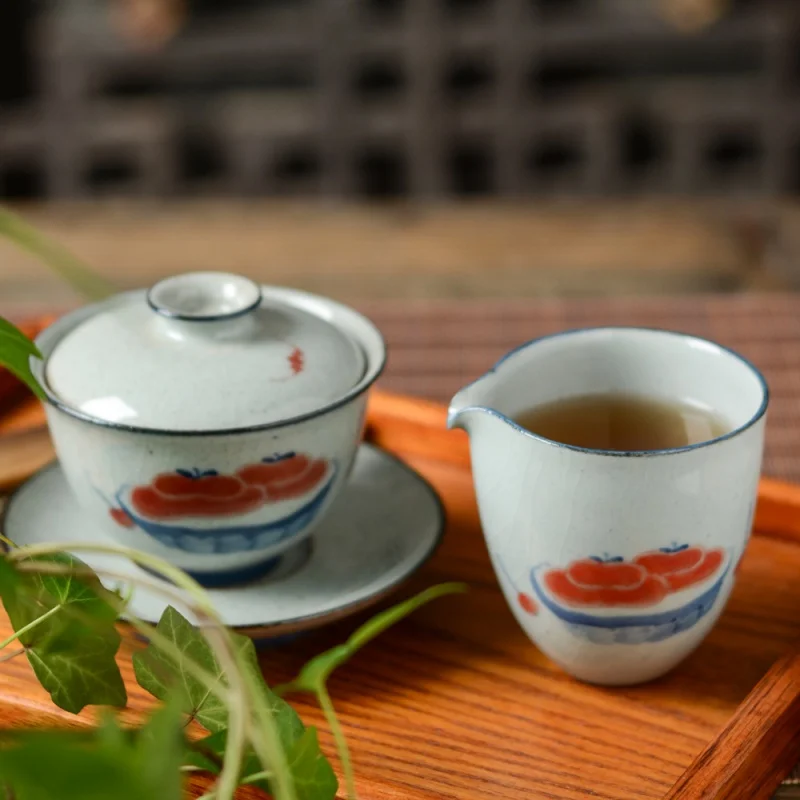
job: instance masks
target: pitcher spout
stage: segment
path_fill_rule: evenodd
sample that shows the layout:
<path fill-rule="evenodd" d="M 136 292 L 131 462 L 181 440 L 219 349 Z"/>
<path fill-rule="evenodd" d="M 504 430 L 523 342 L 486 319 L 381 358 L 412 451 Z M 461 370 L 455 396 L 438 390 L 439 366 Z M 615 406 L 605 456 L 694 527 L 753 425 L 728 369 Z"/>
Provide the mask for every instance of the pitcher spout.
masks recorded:
<path fill-rule="evenodd" d="M 475 421 L 487 414 L 492 414 L 492 409 L 485 404 L 486 398 L 476 391 L 476 385 L 472 384 L 459 391 L 452 399 L 448 409 L 447 424 L 449 429 L 459 428 L 471 433 Z"/>
<path fill-rule="evenodd" d="M 500 427 L 518 430 L 509 411 L 514 407 L 518 397 L 532 394 L 531 388 L 534 383 L 533 372 L 526 362 L 526 354 L 527 347 L 523 346 L 500 359 L 497 363 L 481 376 L 458 391 L 452 399 L 449 406 L 447 421 L 448 428 L 462 428 L 472 437 L 479 429 L 496 432 Z"/>
<path fill-rule="evenodd" d="M 480 409 L 475 407 L 471 407 L 455 408 L 451 406 L 448 411 L 447 422 L 448 429 L 454 429 L 458 428 L 470 432 L 470 420 L 475 414 L 479 413 Z"/>

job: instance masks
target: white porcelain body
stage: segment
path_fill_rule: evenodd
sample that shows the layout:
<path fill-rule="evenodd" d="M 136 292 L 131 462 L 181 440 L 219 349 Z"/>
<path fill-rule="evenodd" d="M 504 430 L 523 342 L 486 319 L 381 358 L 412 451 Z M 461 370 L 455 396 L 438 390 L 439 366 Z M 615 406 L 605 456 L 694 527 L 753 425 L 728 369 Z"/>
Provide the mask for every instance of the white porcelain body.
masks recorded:
<path fill-rule="evenodd" d="M 363 316 L 330 302 L 330 314 L 364 350 L 367 365 L 363 378 L 345 397 L 314 413 L 301 413 L 288 421 L 225 431 L 180 431 L 152 430 L 99 421 L 61 403 L 50 393 L 47 409 L 48 423 L 60 464 L 77 499 L 89 515 L 121 543 L 160 556 L 182 568 L 208 586 L 224 585 L 249 580 L 273 569 L 280 555 L 300 544 L 317 528 L 347 479 L 362 435 L 368 389 L 383 369 L 386 348 L 378 331 Z M 93 312 L 91 307 L 72 313 L 49 328 L 36 340 L 46 358 L 66 333 Z M 325 299 L 281 289 L 300 302 L 325 303 Z"/>
<path fill-rule="evenodd" d="M 365 394 L 325 415 L 284 427 L 246 433 L 186 437 L 125 431 L 116 428 L 99 426 L 74 417 L 52 406 L 47 409 L 49 427 L 63 472 L 81 506 L 121 544 L 163 557 L 210 586 L 245 581 L 267 570 L 272 559 L 308 537 L 324 517 L 347 478 L 362 431 L 366 398 Z M 258 465 L 263 459 L 293 452 L 329 465 L 321 480 L 301 495 L 259 507 L 253 511 L 205 520 L 192 517 L 157 519 L 138 514 L 130 499 L 133 487 L 149 487 L 155 476 L 180 471 L 233 475 L 245 465 Z"/>
<path fill-rule="evenodd" d="M 430 557 L 438 545 L 444 529 L 444 511 L 434 489 L 411 468 L 385 452 L 367 444 L 359 447 L 350 478 L 315 534 L 310 556 L 300 565 L 276 571 L 274 578 L 208 592 L 224 623 L 258 639 L 280 637 L 324 625 L 364 609 L 398 587 Z M 63 470 L 56 464 L 45 468 L 14 493 L 0 515 L 0 525 L 5 533 L 21 546 L 45 542 L 109 544 L 109 537 L 86 516 L 64 479 Z M 141 576 L 141 570 L 124 558 L 112 554 L 84 552 L 76 553 L 98 572 L 110 571 L 118 577 L 107 582 L 110 589 L 128 588 L 120 576 Z M 162 595 L 136 584 L 128 608 L 136 617 L 156 623 L 167 605 Z M 192 610 L 178 605 L 180 611 L 193 620 Z"/>
<path fill-rule="evenodd" d="M 648 681 L 667 672 L 696 648 L 721 614 L 734 583 L 736 569 L 750 535 L 761 463 L 768 392 L 760 373 L 736 354 L 703 340 L 662 331 L 610 328 L 569 332 L 535 341 L 512 352 L 491 371 L 456 395 L 451 404 L 449 425 L 463 427 L 469 432 L 473 473 L 483 528 L 499 583 L 519 624 L 542 651 L 578 679 L 610 686 Z M 732 432 L 716 440 L 675 450 L 627 454 L 585 450 L 561 445 L 526 432 L 511 420 L 519 411 L 560 398 L 601 392 L 619 392 L 692 401 L 715 410 L 731 423 Z"/>

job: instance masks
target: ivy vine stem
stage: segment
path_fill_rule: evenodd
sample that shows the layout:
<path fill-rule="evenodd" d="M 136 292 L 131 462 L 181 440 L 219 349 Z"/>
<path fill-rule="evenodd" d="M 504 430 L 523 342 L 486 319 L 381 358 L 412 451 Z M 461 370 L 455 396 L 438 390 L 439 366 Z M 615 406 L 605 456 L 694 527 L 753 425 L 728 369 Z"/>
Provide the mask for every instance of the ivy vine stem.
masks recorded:
<path fill-rule="evenodd" d="M 356 800 L 355 776 L 348 744 L 326 685 L 323 681 L 316 689 L 318 701 L 328 724 L 336 746 L 337 751 L 344 775 L 347 793 L 349 800 Z"/>
<path fill-rule="evenodd" d="M 273 776 L 271 772 L 265 770 L 265 771 L 258 772 L 244 778 L 241 782 L 242 785 L 256 783 L 263 780 L 270 780 Z"/>
<path fill-rule="evenodd" d="M 4 535 L 5 534 L 0 533 L 0 543 L 4 544 L 8 548 L 17 548 L 17 545 L 11 540 Z"/>
<path fill-rule="evenodd" d="M 4 663 L 24 654 L 26 651 L 24 647 L 0 656 L 0 664 Z"/>
<path fill-rule="evenodd" d="M 4 649 L 9 645 L 18 640 L 24 635 L 37 627 L 56 613 L 62 610 L 62 606 L 60 604 L 53 607 L 36 619 L 24 626 L 0 643 L 0 650 Z"/>
<path fill-rule="evenodd" d="M 0 206 L 0 233 L 20 248 L 29 252 L 39 259 L 51 269 L 65 279 L 79 292 L 89 300 L 98 300 L 106 298 L 117 291 L 116 287 L 92 270 L 72 253 L 56 242 L 47 237 L 21 218 L 6 208 Z"/>
<path fill-rule="evenodd" d="M 264 694 L 259 688 L 258 679 L 245 664 L 241 664 L 241 676 L 248 689 L 248 699 L 252 705 L 253 717 L 256 723 L 251 730 L 251 742 L 262 765 L 272 769 L 274 778 L 273 790 L 276 798 L 286 798 L 286 800 L 297 800 L 297 794 L 284 747 L 281 741 L 278 729 Z"/>

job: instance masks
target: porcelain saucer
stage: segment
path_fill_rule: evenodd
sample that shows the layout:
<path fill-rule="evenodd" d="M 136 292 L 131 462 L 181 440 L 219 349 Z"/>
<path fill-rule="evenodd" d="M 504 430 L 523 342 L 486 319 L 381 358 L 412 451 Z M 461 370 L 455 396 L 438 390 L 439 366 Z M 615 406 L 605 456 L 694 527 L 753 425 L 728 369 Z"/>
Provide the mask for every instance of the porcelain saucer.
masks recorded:
<path fill-rule="evenodd" d="M 286 563 L 262 580 L 208 591 L 224 623 L 258 639 L 271 639 L 315 628 L 363 609 L 387 595 L 428 560 L 440 542 L 444 528 L 444 509 L 435 491 L 419 474 L 388 453 L 363 443 L 360 448 L 347 484 L 308 545 L 292 552 Z M 57 462 L 36 473 L 9 499 L 2 524 L 4 534 L 19 546 L 48 542 L 110 543 L 109 536 L 82 513 Z M 168 603 L 151 591 L 137 587 L 130 602 L 131 612 L 147 621 L 157 621 Z M 96 569 L 105 569 L 124 574 L 147 574 L 121 557 L 80 553 L 79 557 Z"/>

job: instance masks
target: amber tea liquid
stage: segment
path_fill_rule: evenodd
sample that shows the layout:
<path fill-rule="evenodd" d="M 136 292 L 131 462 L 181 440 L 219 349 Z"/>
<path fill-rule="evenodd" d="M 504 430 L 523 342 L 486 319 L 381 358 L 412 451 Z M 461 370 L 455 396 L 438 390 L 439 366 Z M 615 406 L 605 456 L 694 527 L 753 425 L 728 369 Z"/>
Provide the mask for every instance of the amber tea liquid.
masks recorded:
<path fill-rule="evenodd" d="M 679 400 L 666 400 L 623 394 L 588 394 L 546 403 L 517 414 L 515 418 L 518 424 L 534 433 L 557 442 L 589 449 L 624 451 L 641 451 L 677 448 L 714 439 L 730 431 L 731 427 L 725 419 L 709 409 Z"/>

